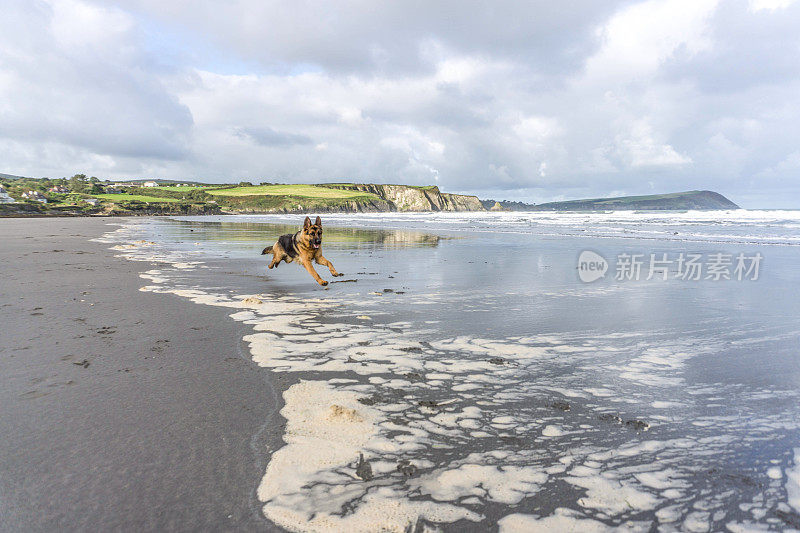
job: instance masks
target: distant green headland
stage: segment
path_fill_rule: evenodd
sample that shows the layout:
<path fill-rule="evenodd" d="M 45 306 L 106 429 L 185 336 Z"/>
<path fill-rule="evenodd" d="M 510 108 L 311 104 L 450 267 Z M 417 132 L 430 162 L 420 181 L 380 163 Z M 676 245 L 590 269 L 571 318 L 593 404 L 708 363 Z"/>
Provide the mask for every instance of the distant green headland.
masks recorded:
<path fill-rule="evenodd" d="M 307 184 L 286 184 L 241 182 L 237 184 L 210 184 L 191 181 L 157 180 L 103 181 L 80 174 L 65 179 L 29 178 L 0 173 L 0 216 L 51 215 L 146 215 L 341 212 L 367 212 L 502 211 L 686 210 L 691 209 L 738 209 L 737 205 L 720 194 L 710 191 L 692 191 L 668 194 L 589 199 L 546 203 L 536 205 L 513 201 L 480 200 L 475 196 L 445 193 L 436 186 L 418 186 L 383 184 L 335 183 Z"/>
<path fill-rule="evenodd" d="M 621 210 L 702 210 L 725 209 L 739 209 L 739 206 L 717 192 L 707 191 L 692 191 L 664 194 L 588 199 L 546 203 L 535 205 L 532 210 L 567 210 L 574 211 Z"/>
<path fill-rule="evenodd" d="M 535 204 L 529 204 L 513 201 L 482 200 L 484 208 L 495 211 L 602 211 L 625 210 L 698 210 L 739 209 L 740 207 L 719 193 L 707 191 L 691 191 L 663 194 L 586 199 Z"/>

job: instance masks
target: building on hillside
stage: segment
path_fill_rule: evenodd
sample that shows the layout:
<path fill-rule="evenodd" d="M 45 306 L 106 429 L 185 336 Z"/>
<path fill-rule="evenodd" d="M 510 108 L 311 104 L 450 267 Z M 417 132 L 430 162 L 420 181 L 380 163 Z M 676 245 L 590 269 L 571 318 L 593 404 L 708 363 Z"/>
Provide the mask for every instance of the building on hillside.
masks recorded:
<path fill-rule="evenodd" d="M 47 203 L 46 197 L 41 193 L 37 191 L 29 190 L 31 191 L 24 192 L 22 195 L 23 198 L 35 201 L 42 203 Z"/>
<path fill-rule="evenodd" d="M 147 181 L 142 184 L 142 187 L 157 187 L 158 185 L 158 183 L 154 181 Z"/>
<path fill-rule="evenodd" d="M 0 187 L 0 204 L 12 203 L 16 203 L 14 199 L 10 197 L 6 190 L 2 187 Z"/>
<path fill-rule="evenodd" d="M 61 186 L 54 186 L 50 188 L 49 187 L 48 192 L 54 193 L 65 194 L 69 193 L 70 191 L 67 187 Z"/>
<path fill-rule="evenodd" d="M 84 199 L 84 202 L 93 206 L 96 206 L 100 204 L 100 200 L 95 198 L 86 198 L 88 199 Z"/>

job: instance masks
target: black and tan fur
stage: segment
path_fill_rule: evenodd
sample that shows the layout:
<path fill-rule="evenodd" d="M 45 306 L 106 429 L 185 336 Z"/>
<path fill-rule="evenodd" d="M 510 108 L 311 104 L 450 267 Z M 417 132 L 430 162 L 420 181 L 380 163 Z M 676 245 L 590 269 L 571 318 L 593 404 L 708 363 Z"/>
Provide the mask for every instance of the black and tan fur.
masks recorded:
<path fill-rule="evenodd" d="M 269 269 L 277 268 L 282 261 L 290 263 L 296 260 L 303 266 L 320 285 L 325 286 L 329 283 L 322 279 L 312 266 L 312 261 L 329 268 L 332 275 L 336 277 L 344 275 L 337 272 L 332 263 L 322 255 L 321 248 L 323 231 L 320 217 L 318 215 L 313 225 L 309 217 L 305 218 L 303 229 L 294 234 L 289 234 L 279 237 L 276 243 L 267 247 L 262 251 L 262 255 L 272 253 L 273 259 L 269 265 Z"/>

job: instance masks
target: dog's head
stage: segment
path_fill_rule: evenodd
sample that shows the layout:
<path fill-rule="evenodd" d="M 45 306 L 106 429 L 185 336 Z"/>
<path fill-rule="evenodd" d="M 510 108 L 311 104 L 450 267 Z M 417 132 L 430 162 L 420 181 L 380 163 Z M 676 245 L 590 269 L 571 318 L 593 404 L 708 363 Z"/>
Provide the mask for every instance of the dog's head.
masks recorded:
<path fill-rule="evenodd" d="M 303 229 L 301 233 L 301 241 L 309 248 L 317 249 L 320 248 L 322 240 L 322 235 L 323 231 L 320 217 L 318 215 L 313 225 L 309 217 L 305 218 Z"/>

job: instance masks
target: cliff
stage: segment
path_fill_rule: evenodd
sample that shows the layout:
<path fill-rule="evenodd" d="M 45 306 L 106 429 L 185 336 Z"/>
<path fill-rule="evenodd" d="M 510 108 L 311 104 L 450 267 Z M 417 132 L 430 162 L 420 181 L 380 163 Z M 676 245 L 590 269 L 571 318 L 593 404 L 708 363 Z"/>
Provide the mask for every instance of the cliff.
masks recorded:
<path fill-rule="evenodd" d="M 511 211 L 511 209 L 504 207 L 499 201 L 495 201 L 488 210 L 493 211 Z M 484 203 L 484 208 L 485 206 L 485 201 Z"/>
<path fill-rule="evenodd" d="M 435 186 L 420 187 L 401 185 L 363 184 L 324 184 L 325 187 L 360 191 L 373 194 L 388 202 L 392 207 L 392 211 L 426 212 L 433 211 L 483 211 L 484 207 L 478 197 L 448 193 L 443 193 Z"/>

